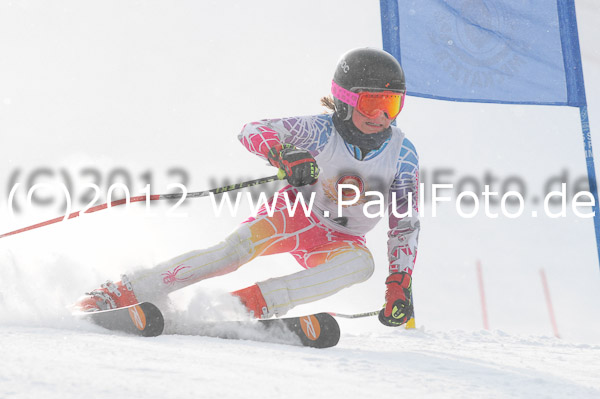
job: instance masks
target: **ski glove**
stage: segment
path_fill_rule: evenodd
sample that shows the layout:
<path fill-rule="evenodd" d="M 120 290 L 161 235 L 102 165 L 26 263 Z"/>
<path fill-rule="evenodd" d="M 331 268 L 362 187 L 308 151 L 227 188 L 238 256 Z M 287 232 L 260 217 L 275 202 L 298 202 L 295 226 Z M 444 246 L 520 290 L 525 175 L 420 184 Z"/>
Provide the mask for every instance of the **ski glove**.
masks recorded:
<path fill-rule="evenodd" d="M 413 316 L 412 291 L 412 282 L 410 274 L 406 272 L 397 272 L 389 275 L 386 280 L 386 292 L 385 296 L 386 302 L 383 309 L 379 313 L 379 319 L 381 323 L 387 326 L 399 326 L 404 324 Z"/>
<path fill-rule="evenodd" d="M 293 186 L 297 187 L 315 183 L 318 177 L 319 169 L 313 156 L 307 151 L 296 147 L 290 144 L 279 144 L 270 148 L 268 155 L 268 159 L 271 165 L 285 171 L 287 181 Z"/>

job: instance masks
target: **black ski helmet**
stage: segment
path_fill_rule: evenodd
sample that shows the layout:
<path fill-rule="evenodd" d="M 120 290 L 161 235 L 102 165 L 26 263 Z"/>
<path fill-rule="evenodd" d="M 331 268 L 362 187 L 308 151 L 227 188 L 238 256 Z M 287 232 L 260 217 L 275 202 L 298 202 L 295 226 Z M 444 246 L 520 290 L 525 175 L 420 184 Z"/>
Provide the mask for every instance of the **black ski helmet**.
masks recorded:
<path fill-rule="evenodd" d="M 400 92 L 405 92 L 406 90 L 404 71 L 398 61 L 391 55 L 384 51 L 372 48 L 358 48 L 349 51 L 342 56 L 337 64 L 333 79 L 336 84 L 349 91 L 357 92 L 361 90 L 380 91 L 388 90 Z M 353 107 L 334 96 L 334 101 L 338 117 L 343 120 L 349 120 L 352 115 Z"/>

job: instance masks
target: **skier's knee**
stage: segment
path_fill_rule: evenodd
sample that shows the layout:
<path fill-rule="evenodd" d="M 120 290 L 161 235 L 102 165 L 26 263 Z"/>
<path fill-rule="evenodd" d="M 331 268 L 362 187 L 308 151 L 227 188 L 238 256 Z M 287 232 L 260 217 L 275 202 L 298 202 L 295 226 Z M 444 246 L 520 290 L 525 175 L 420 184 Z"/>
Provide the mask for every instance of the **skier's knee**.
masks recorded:
<path fill-rule="evenodd" d="M 375 265 L 373 257 L 371 253 L 367 251 L 361 249 L 356 251 L 356 255 L 359 260 L 357 263 L 357 270 L 356 274 L 357 278 L 357 282 L 363 282 L 369 279 L 373 274 L 375 269 Z"/>
<path fill-rule="evenodd" d="M 242 265 L 246 263 L 252 259 L 252 244 L 247 233 L 244 229 L 239 229 L 224 239 L 223 243 L 226 247 L 228 252 L 235 257 L 234 262 L 231 263 L 231 271 L 236 270 Z"/>
<path fill-rule="evenodd" d="M 375 269 L 375 265 L 372 254 L 367 249 L 357 248 L 339 255 L 333 259 L 333 263 L 337 264 L 346 269 L 345 274 L 349 277 L 353 284 L 361 283 L 369 279 L 373 274 Z"/>

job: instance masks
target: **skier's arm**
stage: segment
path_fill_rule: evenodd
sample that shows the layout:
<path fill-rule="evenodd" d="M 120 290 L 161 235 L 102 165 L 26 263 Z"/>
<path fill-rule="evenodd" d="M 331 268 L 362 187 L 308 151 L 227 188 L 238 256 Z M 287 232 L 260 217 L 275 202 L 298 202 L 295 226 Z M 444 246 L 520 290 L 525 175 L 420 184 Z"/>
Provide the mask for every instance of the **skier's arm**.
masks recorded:
<path fill-rule="evenodd" d="M 247 150 L 267 160 L 270 148 L 281 145 L 281 141 L 278 133 L 272 126 L 275 120 L 264 120 L 256 122 L 252 122 L 245 125 L 238 136 L 238 138 Z"/>
<path fill-rule="evenodd" d="M 314 157 L 319 153 L 327 142 L 332 130 L 333 125 L 331 119 L 331 115 L 318 115 L 314 116 L 293 117 L 289 118 L 263 120 L 246 124 L 240 133 L 238 137 L 244 146 L 251 152 L 267 160 L 269 151 L 273 147 L 284 144 L 291 144 L 298 148 L 306 150 Z"/>
<path fill-rule="evenodd" d="M 418 211 L 418 156 L 414 147 L 409 140 L 405 138 L 398 162 L 398 171 L 390 189 L 389 221 L 388 244 L 389 273 L 400 272 L 404 271 L 412 274 L 416 259 L 420 226 Z M 392 211 L 393 206 L 397 215 L 406 215 L 398 218 Z M 393 192 L 395 197 L 395 204 L 392 200 Z"/>
<path fill-rule="evenodd" d="M 398 161 L 398 171 L 390 189 L 389 226 L 388 240 L 389 274 L 386 281 L 385 305 L 379 313 L 379 319 L 382 324 L 393 327 L 403 325 L 413 316 L 412 291 L 412 273 L 416 259 L 419 230 L 420 226 L 418 214 L 418 158 L 415 148 L 409 140 L 405 138 Z M 396 215 L 392 212 L 396 210 Z"/>

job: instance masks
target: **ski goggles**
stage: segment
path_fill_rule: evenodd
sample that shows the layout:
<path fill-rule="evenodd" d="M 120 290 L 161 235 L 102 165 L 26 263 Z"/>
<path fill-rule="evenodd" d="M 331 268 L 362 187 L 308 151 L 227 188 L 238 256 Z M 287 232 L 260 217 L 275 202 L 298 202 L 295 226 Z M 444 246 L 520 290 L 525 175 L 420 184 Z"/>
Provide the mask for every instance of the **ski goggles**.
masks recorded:
<path fill-rule="evenodd" d="M 332 93 L 336 98 L 345 103 L 356 108 L 362 114 L 370 118 L 376 117 L 380 111 L 386 112 L 388 119 L 395 119 L 400 112 L 403 106 L 405 96 L 405 92 L 385 91 L 379 91 L 375 92 L 366 90 L 357 93 L 353 91 L 347 90 L 332 81 Z M 355 88 L 352 90 L 360 90 L 360 88 Z"/>

